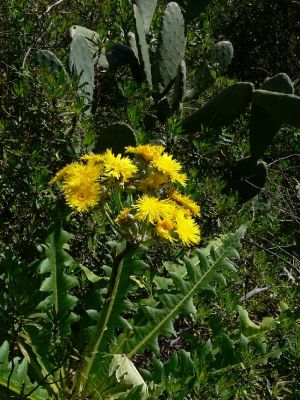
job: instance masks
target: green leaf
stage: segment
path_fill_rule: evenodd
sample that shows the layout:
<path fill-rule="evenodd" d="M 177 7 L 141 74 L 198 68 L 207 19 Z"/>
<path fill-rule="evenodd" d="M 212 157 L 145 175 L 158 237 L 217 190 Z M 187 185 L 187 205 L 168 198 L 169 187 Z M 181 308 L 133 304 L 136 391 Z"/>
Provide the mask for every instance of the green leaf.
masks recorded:
<path fill-rule="evenodd" d="M 148 348 L 156 353 L 159 353 L 158 338 L 159 335 L 170 337 L 175 335 L 172 321 L 179 313 L 194 310 L 190 303 L 193 297 L 197 292 L 210 288 L 210 284 L 220 280 L 220 274 L 225 270 L 232 270 L 232 265 L 227 258 L 230 256 L 237 257 L 236 249 L 241 247 L 240 241 L 244 235 L 245 231 L 245 227 L 243 226 L 234 233 L 224 238 L 218 247 L 210 246 L 209 254 L 207 256 L 207 250 L 196 250 L 197 257 L 190 259 L 185 259 L 185 264 L 187 271 L 187 277 L 184 278 L 175 272 L 170 272 L 174 287 L 172 291 L 167 291 L 159 295 L 160 305 L 155 308 L 148 306 L 141 307 L 147 322 L 143 325 L 135 326 L 128 338 L 124 343 L 124 350 L 130 358 Z"/>
<path fill-rule="evenodd" d="M 38 309 L 46 312 L 51 311 L 56 322 L 58 331 L 60 336 L 64 337 L 69 335 L 71 331 L 69 326 L 78 318 L 72 311 L 79 300 L 68 292 L 79 283 L 75 277 L 71 275 L 67 275 L 66 270 L 73 262 L 72 258 L 64 249 L 68 241 L 72 236 L 57 226 L 54 232 L 49 235 L 44 246 L 46 258 L 39 264 L 40 274 L 48 274 L 42 283 L 40 291 L 48 293 L 47 297 L 38 305 Z"/>
<path fill-rule="evenodd" d="M 100 280 L 102 278 L 98 276 L 92 271 L 88 268 L 82 265 L 80 265 L 80 267 L 84 273 L 86 277 L 90 282 L 94 283 Z"/>
<path fill-rule="evenodd" d="M 97 312 L 92 314 L 89 309 L 89 313 L 98 323 L 89 330 L 93 333 L 84 351 L 85 357 L 85 362 L 78 374 L 78 381 L 76 384 L 82 395 L 87 391 L 87 393 L 94 390 L 103 377 L 99 374 L 97 354 L 107 352 L 111 343 L 115 338 L 115 328 L 131 328 L 130 324 L 122 316 L 122 312 L 130 310 L 130 304 L 125 297 L 131 287 L 135 284 L 131 277 L 132 275 L 136 275 L 147 265 L 142 261 L 137 258 L 137 250 L 130 244 L 123 243 L 117 245 L 117 253 L 111 270 L 109 287 L 105 304 L 97 318 Z"/>
<path fill-rule="evenodd" d="M 47 391 L 38 386 L 37 383 L 32 383 L 27 374 L 28 367 L 28 363 L 26 359 L 15 358 L 11 361 L 9 361 L 9 345 L 6 340 L 0 347 L 0 386 L 6 389 L 10 393 L 16 397 L 17 394 L 18 398 L 25 398 L 32 400 L 46 400 L 50 397 Z"/>

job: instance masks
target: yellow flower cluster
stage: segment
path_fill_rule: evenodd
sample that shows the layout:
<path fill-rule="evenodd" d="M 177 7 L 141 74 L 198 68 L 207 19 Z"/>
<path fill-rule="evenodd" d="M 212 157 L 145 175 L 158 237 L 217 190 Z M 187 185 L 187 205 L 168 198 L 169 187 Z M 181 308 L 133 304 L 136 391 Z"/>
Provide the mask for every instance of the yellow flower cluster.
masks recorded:
<path fill-rule="evenodd" d="M 199 214 L 199 206 L 186 196 L 182 196 L 177 193 L 181 198 L 182 204 L 174 202 L 171 198 L 161 199 L 147 195 L 144 195 L 138 199 L 134 207 L 137 211 L 135 216 L 138 221 L 146 221 L 153 225 L 156 235 L 169 241 L 173 241 L 179 238 L 184 244 L 188 246 L 199 243 L 200 239 L 200 230 L 192 216 L 191 208 L 193 208 L 195 214 Z"/>
<path fill-rule="evenodd" d="M 81 157 L 87 163 L 75 162 L 68 165 L 59 171 L 49 183 L 54 183 L 59 181 L 63 182 L 61 186 L 69 206 L 80 212 L 84 212 L 98 204 L 101 198 L 101 194 L 105 191 L 105 187 L 110 179 L 122 182 L 126 182 L 133 177 L 138 170 L 136 165 L 127 157 L 122 157 L 120 154 L 115 157 L 110 149 L 103 154 L 91 154 Z"/>
<path fill-rule="evenodd" d="M 183 195 L 174 188 L 174 184 L 186 185 L 187 177 L 183 171 L 180 163 L 173 159 L 173 156 L 166 153 L 163 146 L 149 145 L 141 145 L 136 147 L 128 146 L 125 153 L 133 155 L 134 160 L 120 154 L 114 155 L 109 148 L 104 154 L 88 154 L 83 156 L 81 160 L 66 166 L 57 173 L 50 183 L 59 183 L 69 206 L 79 212 L 83 212 L 98 205 L 102 206 L 106 213 L 113 214 L 108 204 L 115 195 L 118 199 L 119 209 L 118 216 L 108 215 L 110 221 L 118 227 L 120 234 L 128 240 L 141 241 L 146 241 L 159 238 L 171 241 L 181 240 L 183 244 L 189 246 L 200 242 L 200 230 L 195 221 L 194 216 L 200 216 L 200 207 L 191 199 L 187 196 Z M 116 208 L 116 201 L 113 206 Z"/>

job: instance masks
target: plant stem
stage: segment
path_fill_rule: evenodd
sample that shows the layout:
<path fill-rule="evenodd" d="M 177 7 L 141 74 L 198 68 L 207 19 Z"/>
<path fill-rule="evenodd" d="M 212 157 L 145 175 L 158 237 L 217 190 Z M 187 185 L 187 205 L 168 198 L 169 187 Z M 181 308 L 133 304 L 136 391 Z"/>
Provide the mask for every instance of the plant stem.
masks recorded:
<path fill-rule="evenodd" d="M 120 281 L 123 265 L 123 260 L 136 246 L 133 244 L 127 242 L 123 251 L 115 256 L 112 266 L 112 270 L 110 278 L 108 290 L 105 301 L 98 324 L 95 335 L 92 338 L 88 344 L 87 349 L 87 361 L 82 371 L 79 375 L 79 381 L 75 382 L 77 388 L 78 398 L 83 399 L 85 394 L 85 391 L 88 379 L 100 347 L 111 313 Z"/>

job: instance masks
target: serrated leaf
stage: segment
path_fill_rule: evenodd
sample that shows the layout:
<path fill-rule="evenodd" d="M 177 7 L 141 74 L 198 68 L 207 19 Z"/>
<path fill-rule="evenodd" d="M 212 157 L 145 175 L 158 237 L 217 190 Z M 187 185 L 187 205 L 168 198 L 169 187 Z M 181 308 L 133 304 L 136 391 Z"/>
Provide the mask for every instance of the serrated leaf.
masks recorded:
<path fill-rule="evenodd" d="M 144 307 L 143 310 L 147 321 L 144 325 L 134 326 L 133 333 L 124 344 L 124 350 L 130 358 L 148 348 L 158 354 L 159 350 L 157 339 L 159 335 L 169 337 L 175 333 L 172 322 L 177 315 L 187 310 L 192 306 L 188 302 L 193 298 L 194 294 L 202 290 L 213 289 L 210 284 L 220 278 L 219 273 L 222 268 L 222 264 L 221 260 L 227 259 L 228 254 L 232 254 L 232 248 L 240 248 L 240 242 L 245 232 L 245 227 L 243 226 L 234 233 L 229 235 L 223 239 L 219 247 L 211 249 L 207 257 L 207 251 L 198 250 L 196 253 L 198 257 L 197 259 L 193 258 L 185 261 L 190 271 L 193 268 L 197 270 L 195 273 L 189 273 L 189 279 L 186 279 L 174 272 L 169 273 L 174 283 L 174 287 L 171 293 L 169 292 L 159 295 L 160 306 L 156 308 L 150 307 Z"/>
<path fill-rule="evenodd" d="M 80 265 L 80 267 L 84 273 L 86 277 L 90 282 L 94 283 L 100 280 L 102 278 L 98 276 L 92 271 L 88 268 L 82 265 Z"/>
<path fill-rule="evenodd" d="M 66 274 L 66 269 L 73 261 L 72 257 L 64 250 L 65 245 L 72 236 L 58 227 L 56 227 L 55 231 L 48 236 L 45 247 L 45 253 L 46 259 L 41 262 L 40 267 L 40 274 L 49 274 L 41 284 L 40 291 L 48 293 L 47 297 L 38 305 L 38 309 L 46 312 L 49 310 L 53 310 L 59 333 L 62 337 L 70 335 L 70 324 L 74 321 L 75 315 L 71 312 L 77 303 L 78 299 L 74 296 L 70 294 L 70 290 L 78 284 L 77 278 L 74 276 Z"/>
<path fill-rule="evenodd" d="M 32 383 L 27 374 L 28 367 L 28 363 L 25 358 L 21 360 L 18 358 L 14 358 L 12 362 L 9 362 L 9 345 L 6 340 L 0 347 L 0 388 L 3 387 L 9 393 L 17 398 L 26 398 L 30 400 L 45 400 L 49 398 L 49 395 L 47 391 L 38 386 L 36 382 Z"/>

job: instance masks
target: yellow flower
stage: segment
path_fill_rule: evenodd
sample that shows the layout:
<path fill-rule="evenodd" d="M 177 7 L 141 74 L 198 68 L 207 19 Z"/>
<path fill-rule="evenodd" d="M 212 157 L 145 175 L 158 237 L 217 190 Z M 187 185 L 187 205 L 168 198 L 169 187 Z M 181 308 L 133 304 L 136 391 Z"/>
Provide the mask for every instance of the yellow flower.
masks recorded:
<path fill-rule="evenodd" d="M 165 183 L 169 180 L 167 176 L 162 174 L 158 172 L 152 174 L 141 182 L 142 187 L 155 188 Z"/>
<path fill-rule="evenodd" d="M 174 205 L 168 200 L 159 200 L 158 198 L 146 195 L 145 195 L 137 200 L 135 207 L 137 209 L 136 218 L 138 220 L 147 220 L 151 223 L 154 224 L 162 219 L 168 218 L 173 212 Z"/>
<path fill-rule="evenodd" d="M 63 168 L 57 172 L 55 176 L 50 180 L 50 184 L 53 184 L 59 181 L 61 181 L 68 177 L 68 176 L 72 175 L 76 172 L 78 168 L 81 168 L 82 164 L 78 163 L 79 162 L 75 162 L 73 163 L 68 165 Z"/>
<path fill-rule="evenodd" d="M 100 196 L 100 187 L 97 182 L 93 182 L 81 180 L 76 186 L 73 181 L 72 185 L 68 184 L 63 185 L 63 189 L 68 205 L 80 212 L 86 211 L 90 208 L 96 206 L 99 200 Z"/>
<path fill-rule="evenodd" d="M 170 198 L 171 198 L 177 202 L 180 205 L 190 211 L 195 215 L 200 216 L 200 207 L 191 199 L 187 196 L 185 196 L 179 193 L 179 192 L 175 190 L 170 194 Z"/>
<path fill-rule="evenodd" d="M 175 231 L 178 235 L 181 240 L 184 244 L 184 245 L 189 246 L 199 243 L 200 239 L 200 230 L 193 218 L 186 216 L 183 210 L 178 210 L 176 213 L 175 218 L 176 226 Z"/>
<path fill-rule="evenodd" d="M 86 154 L 80 158 L 89 162 L 87 163 L 92 163 L 96 164 L 99 163 L 103 163 L 103 154 Z"/>
<path fill-rule="evenodd" d="M 174 224 L 171 219 L 165 219 L 160 221 L 156 224 L 155 231 L 158 236 L 168 240 L 172 242 L 174 239 L 171 235 L 170 233 L 174 227 Z"/>
<path fill-rule="evenodd" d="M 129 215 L 132 210 L 131 208 L 124 208 L 118 215 L 115 220 L 117 222 L 120 224 L 126 224 L 130 219 Z"/>
<path fill-rule="evenodd" d="M 91 207 L 95 207 L 100 197 L 100 186 L 98 182 L 102 167 L 93 163 L 83 164 L 78 162 L 74 162 L 61 169 L 49 183 L 54 183 L 58 181 L 62 181 L 62 188 L 67 202 L 70 206 L 78 211 L 85 211 Z"/>
<path fill-rule="evenodd" d="M 143 158 L 147 161 L 151 161 L 155 159 L 160 156 L 163 152 L 165 148 L 163 146 L 151 145 L 140 145 L 135 147 L 131 146 L 126 147 L 126 152 L 141 156 Z"/>
<path fill-rule="evenodd" d="M 51 184 L 60 181 L 64 181 L 65 184 L 70 185 L 75 184 L 76 186 L 78 182 L 82 180 L 82 176 L 86 180 L 94 181 L 98 180 L 101 172 L 102 166 L 98 165 L 92 163 L 84 164 L 78 162 L 74 162 L 66 166 L 59 171 L 50 182 Z"/>
<path fill-rule="evenodd" d="M 125 182 L 129 180 L 138 170 L 135 164 L 127 157 L 122 157 L 120 153 L 115 157 L 110 149 L 105 152 L 103 156 L 104 165 L 105 171 L 105 176 L 120 179 Z"/>
<path fill-rule="evenodd" d="M 169 177 L 172 182 L 177 182 L 184 186 L 186 185 L 186 181 L 187 177 L 183 172 L 182 174 L 182 167 L 180 163 L 173 159 L 173 156 L 166 153 L 165 153 L 155 159 L 151 162 L 152 167 L 153 166 L 161 172 Z"/>

